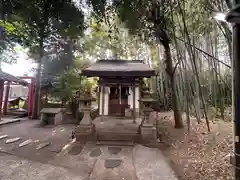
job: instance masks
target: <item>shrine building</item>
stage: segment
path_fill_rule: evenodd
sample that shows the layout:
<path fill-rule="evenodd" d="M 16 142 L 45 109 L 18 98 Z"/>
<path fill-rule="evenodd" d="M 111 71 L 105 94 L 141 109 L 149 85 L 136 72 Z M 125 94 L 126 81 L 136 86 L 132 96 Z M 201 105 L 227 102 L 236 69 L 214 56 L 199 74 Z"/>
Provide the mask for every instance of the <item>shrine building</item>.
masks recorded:
<path fill-rule="evenodd" d="M 82 71 L 82 75 L 89 77 L 99 77 L 99 84 L 98 99 L 99 113 L 102 117 L 105 116 L 119 116 L 123 117 L 128 115 L 132 116 L 134 123 L 139 112 L 140 87 L 140 82 L 145 78 L 149 78 L 155 75 L 154 70 L 147 64 L 140 60 L 98 60 L 98 61 Z"/>

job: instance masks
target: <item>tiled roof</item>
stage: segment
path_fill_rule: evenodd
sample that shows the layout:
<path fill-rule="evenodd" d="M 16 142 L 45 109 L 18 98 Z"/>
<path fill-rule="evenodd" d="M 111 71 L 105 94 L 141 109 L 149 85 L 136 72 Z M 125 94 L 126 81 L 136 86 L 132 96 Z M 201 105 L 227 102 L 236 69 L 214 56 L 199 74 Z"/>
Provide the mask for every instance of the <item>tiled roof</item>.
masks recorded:
<path fill-rule="evenodd" d="M 9 81 L 17 83 L 21 85 L 27 86 L 28 84 L 29 83 L 19 78 L 7 73 L 2 71 L 1 69 L 0 71 L 0 79 L 5 81 Z"/>
<path fill-rule="evenodd" d="M 154 70 L 147 64 L 143 63 L 143 61 L 139 60 L 100 60 L 98 61 L 82 71 L 82 74 L 86 76 L 130 76 L 143 77 L 147 77 L 154 76 Z"/>

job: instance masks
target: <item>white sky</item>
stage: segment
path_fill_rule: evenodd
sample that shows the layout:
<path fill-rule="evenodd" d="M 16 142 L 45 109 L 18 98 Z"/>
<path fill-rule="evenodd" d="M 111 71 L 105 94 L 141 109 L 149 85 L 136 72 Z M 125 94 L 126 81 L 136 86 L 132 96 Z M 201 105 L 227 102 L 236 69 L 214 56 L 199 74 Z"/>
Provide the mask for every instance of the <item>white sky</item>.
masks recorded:
<path fill-rule="evenodd" d="M 23 76 L 25 73 L 29 75 L 27 76 L 33 76 L 33 72 L 31 72 L 32 69 L 35 65 L 36 64 L 32 62 L 34 61 L 30 59 L 27 54 L 26 51 L 22 50 L 17 50 L 18 57 L 17 62 L 16 64 L 12 64 L 2 63 L 2 70 L 7 73 L 11 74 L 15 76 Z"/>

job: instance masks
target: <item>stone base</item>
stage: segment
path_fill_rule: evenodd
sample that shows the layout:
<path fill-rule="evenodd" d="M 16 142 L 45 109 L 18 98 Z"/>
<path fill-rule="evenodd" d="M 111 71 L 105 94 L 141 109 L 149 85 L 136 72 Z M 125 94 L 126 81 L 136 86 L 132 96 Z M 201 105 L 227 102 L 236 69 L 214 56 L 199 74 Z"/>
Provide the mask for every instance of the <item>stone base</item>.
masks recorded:
<path fill-rule="evenodd" d="M 145 124 L 142 126 L 140 126 L 140 130 L 141 138 L 144 144 L 145 143 L 155 143 L 157 139 L 157 132 L 156 127 L 155 127 L 151 124 Z"/>
<path fill-rule="evenodd" d="M 91 125 L 80 125 L 76 127 L 75 132 L 76 141 L 89 140 L 95 139 L 94 138 L 95 128 L 93 124 Z"/>

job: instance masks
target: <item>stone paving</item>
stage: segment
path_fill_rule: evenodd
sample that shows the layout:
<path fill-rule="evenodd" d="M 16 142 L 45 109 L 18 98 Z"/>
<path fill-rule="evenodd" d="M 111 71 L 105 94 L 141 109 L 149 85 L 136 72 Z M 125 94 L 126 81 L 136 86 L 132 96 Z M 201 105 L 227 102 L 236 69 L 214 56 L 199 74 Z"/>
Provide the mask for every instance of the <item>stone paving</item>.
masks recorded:
<path fill-rule="evenodd" d="M 43 162 L 47 162 L 55 156 L 62 150 L 63 146 L 69 142 L 70 136 L 72 131 L 74 127 L 73 125 L 55 126 L 40 127 L 39 125 L 40 121 L 32 120 L 25 120 L 27 121 L 22 121 L 18 123 L 5 125 L 0 127 L 0 152 L 3 152 L 32 160 L 35 160 Z"/>
<path fill-rule="evenodd" d="M 177 178 L 165 159 L 160 150 L 137 145 L 133 147 L 127 146 L 120 146 L 98 145 L 92 143 L 88 143 L 84 145 L 78 142 L 74 142 L 67 149 L 66 153 L 62 153 L 61 151 L 64 146 L 69 143 L 69 138 L 74 127 L 70 125 L 58 126 L 51 126 L 42 128 L 38 126 L 39 121 L 27 121 L 0 127 L 0 179 L 6 180 L 11 179 L 28 180 L 37 179 L 35 180 L 47 179 L 51 180 L 55 179 L 84 180 L 177 180 Z M 12 143 L 6 143 L 7 141 Z"/>
<path fill-rule="evenodd" d="M 133 147 L 121 146 L 101 146 L 90 143 L 88 143 L 79 149 L 83 150 L 72 155 L 72 148 L 69 149 L 69 153 L 62 156 L 57 156 L 49 163 L 53 164 L 57 164 L 79 172 L 81 172 L 82 177 L 88 180 L 177 180 L 175 175 L 168 163 L 162 154 L 160 150 L 152 148 L 145 147 L 141 145 L 137 145 Z M 76 142 L 74 146 L 82 146 Z"/>
<path fill-rule="evenodd" d="M 39 162 L 26 160 L 15 156 L 3 154 L 0 153 L 0 179 L 3 180 L 84 180 L 79 174 L 68 169 L 62 167 L 50 165 L 51 164 L 44 164 Z"/>

